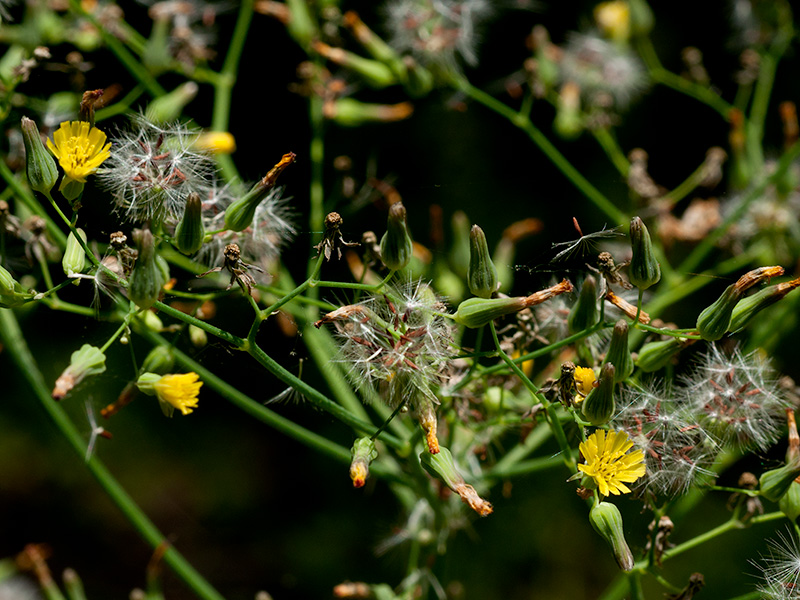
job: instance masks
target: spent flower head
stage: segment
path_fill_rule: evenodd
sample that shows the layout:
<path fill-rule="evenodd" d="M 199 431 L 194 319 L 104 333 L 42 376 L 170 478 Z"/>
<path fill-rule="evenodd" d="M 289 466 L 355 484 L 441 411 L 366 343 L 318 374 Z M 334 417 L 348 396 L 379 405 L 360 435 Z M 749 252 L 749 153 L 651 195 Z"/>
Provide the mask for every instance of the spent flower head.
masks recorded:
<path fill-rule="evenodd" d="M 634 482 L 643 476 L 646 471 L 644 453 L 638 449 L 628 452 L 634 445 L 625 431 L 618 431 L 598 429 L 583 442 L 579 446 L 580 451 L 586 462 L 578 465 L 578 469 L 585 474 L 593 478 L 600 492 L 604 496 L 611 494 L 617 495 L 632 491 L 624 484 Z"/>
<path fill-rule="evenodd" d="M 759 561 L 753 563 L 761 572 L 763 580 L 758 590 L 764 600 L 795 600 L 800 598 L 800 544 L 795 536 L 791 533 L 778 533 L 778 540 L 768 540 L 768 550 L 766 555 L 762 555 Z"/>
<path fill-rule="evenodd" d="M 756 352 L 744 355 L 737 348 L 729 357 L 713 344 L 688 376 L 683 377 L 683 401 L 689 412 L 687 416 L 709 430 L 723 442 L 735 443 L 741 446 L 765 450 L 777 440 L 785 422 L 785 410 L 790 404 L 783 396 L 773 376 L 767 361 Z"/>
<path fill-rule="evenodd" d="M 210 156 L 195 146 L 197 132 L 182 124 L 162 126 L 152 123 L 142 116 L 134 118 L 132 130 L 120 131 L 113 139 L 113 151 L 106 165 L 99 173 L 99 177 L 104 186 L 112 193 L 117 210 L 133 223 L 153 220 L 160 222 L 178 220 L 183 214 L 187 197 L 192 193 L 197 193 L 202 198 L 207 198 L 212 188 L 213 162 Z"/>

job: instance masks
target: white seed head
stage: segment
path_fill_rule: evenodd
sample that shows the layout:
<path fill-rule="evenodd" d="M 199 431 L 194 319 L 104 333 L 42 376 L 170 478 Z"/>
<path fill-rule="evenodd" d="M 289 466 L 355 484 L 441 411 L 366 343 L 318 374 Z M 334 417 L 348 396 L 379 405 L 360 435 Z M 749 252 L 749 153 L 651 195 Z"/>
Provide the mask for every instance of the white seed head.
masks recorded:
<path fill-rule="evenodd" d="M 112 140 L 111 156 L 98 173 L 99 181 L 112 195 L 118 211 L 128 220 L 136 223 L 151 220 L 162 222 L 179 220 L 183 214 L 187 197 L 193 192 L 199 194 L 201 198 L 207 198 L 212 188 L 214 165 L 209 155 L 196 149 L 194 145 L 198 133 L 181 124 L 161 126 L 152 123 L 142 116 L 134 118 L 132 130 L 119 132 Z"/>
<path fill-rule="evenodd" d="M 761 555 L 760 560 L 752 563 L 761 571 L 763 582 L 758 589 L 765 600 L 797 600 L 800 596 L 800 545 L 792 533 L 778 533 L 778 540 L 768 540 L 768 550 L 766 555 Z"/>
<path fill-rule="evenodd" d="M 715 346 L 711 346 L 689 375 L 682 377 L 684 402 L 693 420 L 707 428 L 724 443 L 733 443 L 746 448 L 767 449 L 777 440 L 785 423 L 785 409 L 791 405 L 781 393 L 767 361 L 755 352 L 744 355 L 737 349 L 728 357 Z"/>

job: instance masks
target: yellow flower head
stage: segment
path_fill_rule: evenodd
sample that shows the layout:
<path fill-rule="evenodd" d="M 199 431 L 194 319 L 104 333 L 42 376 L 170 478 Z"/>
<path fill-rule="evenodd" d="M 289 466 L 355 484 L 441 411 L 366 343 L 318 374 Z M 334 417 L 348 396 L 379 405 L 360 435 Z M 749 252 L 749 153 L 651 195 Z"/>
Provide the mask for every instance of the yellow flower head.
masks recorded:
<path fill-rule="evenodd" d="M 601 494 L 606 496 L 610 493 L 617 495 L 631 491 L 624 483 L 632 483 L 645 474 L 644 453 L 640 450 L 628 451 L 633 445 L 625 431 L 616 432 L 599 429 L 592 434 L 586 441 L 580 444 L 579 449 L 586 462 L 578 465 L 579 470 L 593 478 Z"/>
<path fill-rule="evenodd" d="M 154 383 L 153 387 L 159 400 L 167 403 L 180 410 L 183 415 L 189 414 L 197 407 L 199 391 L 204 382 L 198 381 L 199 377 L 197 373 L 190 372 L 183 374 L 170 374 L 162 376 L 159 380 Z"/>
<path fill-rule="evenodd" d="M 111 143 L 105 144 L 107 137 L 104 132 L 83 121 L 61 122 L 59 129 L 54 132 L 52 141 L 48 138 L 47 146 L 57 159 L 66 176 L 65 181 L 72 180 L 82 183 L 86 183 L 86 177 L 94 172 L 110 155 Z"/>
<path fill-rule="evenodd" d="M 200 134 L 197 139 L 195 145 L 202 150 L 215 154 L 232 154 L 236 149 L 236 144 L 235 139 L 231 133 L 222 131 L 208 131 Z"/>
<path fill-rule="evenodd" d="M 575 381 L 577 390 L 580 395 L 584 397 L 595 387 L 596 377 L 593 369 L 585 367 L 576 366 L 573 377 Z"/>

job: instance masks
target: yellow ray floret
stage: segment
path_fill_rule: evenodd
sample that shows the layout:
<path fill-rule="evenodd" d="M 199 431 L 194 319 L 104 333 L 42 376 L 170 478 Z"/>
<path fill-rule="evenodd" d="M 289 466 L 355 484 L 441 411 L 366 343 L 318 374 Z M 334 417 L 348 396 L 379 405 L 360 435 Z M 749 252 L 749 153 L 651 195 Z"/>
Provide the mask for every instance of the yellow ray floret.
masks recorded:
<path fill-rule="evenodd" d="M 110 155 L 111 144 L 106 142 L 107 137 L 104 132 L 83 121 L 61 122 L 59 129 L 54 132 L 52 141 L 48 138 L 47 146 L 57 159 L 67 178 L 82 183 L 86 183 L 86 177 L 94 172 Z"/>
<path fill-rule="evenodd" d="M 180 411 L 184 415 L 191 413 L 198 403 L 198 394 L 203 382 L 198 381 L 199 377 L 197 373 L 190 372 L 183 374 L 170 374 L 162 376 L 153 386 L 159 399 L 171 405 Z"/>
<path fill-rule="evenodd" d="M 586 441 L 581 443 L 579 447 L 581 453 L 585 459 L 585 464 L 578 464 L 579 470 L 593 478 L 601 494 L 606 496 L 610 493 L 617 495 L 631 491 L 625 484 L 634 482 L 645 474 L 644 453 L 640 450 L 629 451 L 633 446 L 633 442 L 629 440 L 627 433 L 623 431 L 607 431 L 600 429 L 591 435 Z"/>
<path fill-rule="evenodd" d="M 573 375 L 576 385 L 577 390 L 581 396 L 586 397 L 595 386 L 596 377 L 593 369 L 590 368 L 577 366 Z"/>

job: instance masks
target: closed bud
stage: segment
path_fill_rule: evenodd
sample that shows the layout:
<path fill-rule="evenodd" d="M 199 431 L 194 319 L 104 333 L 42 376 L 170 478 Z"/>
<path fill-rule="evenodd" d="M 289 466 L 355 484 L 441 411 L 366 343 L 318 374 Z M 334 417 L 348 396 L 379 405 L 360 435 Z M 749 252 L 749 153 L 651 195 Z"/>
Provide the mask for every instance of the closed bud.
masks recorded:
<path fill-rule="evenodd" d="M 408 56 L 404 58 L 404 63 L 406 67 L 406 77 L 403 84 L 406 91 L 411 98 L 418 98 L 426 95 L 434 88 L 434 77 L 431 71 L 421 65 L 411 57 Z"/>
<path fill-rule="evenodd" d="M 195 147 L 214 155 L 225 155 L 232 154 L 236 149 L 236 142 L 234 137 L 231 133 L 224 131 L 207 131 L 200 134 L 195 142 Z"/>
<path fill-rule="evenodd" d="M 33 190 L 46 194 L 53 188 L 58 178 L 58 168 L 52 155 L 46 150 L 35 122 L 24 116 L 21 121 L 21 126 L 26 155 L 26 171 L 29 184 Z"/>
<path fill-rule="evenodd" d="M 632 373 L 634 369 L 634 365 L 628 345 L 628 327 L 627 323 L 624 319 L 620 319 L 616 324 L 613 330 L 609 349 L 604 362 L 614 365 L 615 369 L 615 382 L 619 383 L 628 378 Z"/>
<path fill-rule="evenodd" d="M 642 290 L 649 288 L 660 280 L 661 276 L 660 266 L 654 257 L 652 241 L 648 229 L 637 215 L 632 220 L 630 226 L 630 234 L 632 249 L 632 256 L 628 270 L 630 283 Z"/>
<path fill-rule="evenodd" d="M 473 225 L 470 234 L 470 259 L 467 277 L 468 286 L 472 294 L 481 298 L 491 298 L 492 294 L 498 289 L 498 274 L 490 255 L 485 235 L 482 229 L 477 225 Z"/>
<path fill-rule="evenodd" d="M 149 229 L 135 229 L 132 234 L 138 250 L 138 256 L 130 274 L 128 293 L 129 297 L 139 308 L 147 310 L 157 300 L 164 282 L 162 273 L 156 263 L 155 240 Z"/>
<path fill-rule="evenodd" d="M 597 426 L 602 425 L 608 422 L 614 414 L 615 406 L 614 398 L 615 376 L 615 368 L 613 364 L 609 363 L 605 363 L 602 367 L 598 384 L 587 396 L 581 404 L 581 409 L 583 417 L 591 424 Z"/>
<path fill-rule="evenodd" d="M 357 40 L 374 59 L 386 65 L 401 83 L 406 81 L 407 69 L 402 56 L 364 23 L 356 12 L 348 11 L 343 16 L 343 23 L 352 33 Z"/>
<path fill-rule="evenodd" d="M 613 0 L 597 5 L 594 10 L 594 15 L 596 23 L 604 35 L 616 42 L 625 43 L 629 40 L 631 31 L 631 23 L 630 6 L 626 0 Z"/>
<path fill-rule="evenodd" d="M 77 385 L 87 377 L 105 372 L 105 354 L 98 348 L 85 343 L 80 349 L 72 353 L 71 357 L 70 364 L 62 373 L 57 380 L 51 395 L 56 400 L 61 400 Z"/>
<path fill-rule="evenodd" d="M 364 486 L 369 473 L 369 467 L 371 463 L 378 456 L 374 441 L 368 437 L 357 438 L 351 449 L 351 456 L 350 475 L 354 488 L 359 488 Z"/>
<path fill-rule="evenodd" d="M 448 487 L 460 496 L 462 500 L 481 516 L 487 516 L 493 512 L 493 507 L 489 502 L 480 497 L 472 486 L 466 483 L 463 477 L 456 469 L 452 455 L 448 448 L 441 446 L 438 454 L 431 454 L 427 452 L 422 452 L 419 458 L 424 469 L 432 476 L 443 481 Z"/>
<path fill-rule="evenodd" d="M 643 346 L 638 355 L 636 366 L 644 372 L 653 372 L 665 366 L 671 361 L 672 357 L 688 344 L 678 338 L 672 338 L 666 341 L 651 342 Z"/>
<path fill-rule="evenodd" d="M 0 296 L 11 295 L 15 293 L 15 289 L 18 284 L 11 274 L 0 264 Z"/>
<path fill-rule="evenodd" d="M 780 509 L 791 521 L 795 521 L 800 514 L 800 483 L 793 481 L 786 492 L 780 499 L 779 504 Z"/>
<path fill-rule="evenodd" d="M 590 275 L 585 278 L 582 285 L 578 300 L 571 310 L 568 319 L 568 328 L 570 335 L 587 329 L 596 323 L 598 318 L 597 295 L 596 281 L 594 277 Z"/>
<path fill-rule="evenodd" d="M 72 277 L 83 272 L 88 264 L 87 258 L 83 247 L 73 233 L 71 232 L 68 237 L 64 254 L 62 258 L 62 265 L 63 271 L 67 277 Z M 81 229 L 77 227 L 76 231 L 85 244 L 87 240 L 85 232 Z M 76 278 L 75 283 L 77 284 L 80 280 Z"/>
<path fill-rule="evenodd" d="M 592 526 L 606 541 L 611 547 L 615 558 L 620 568 L 624 571 L 631 571 L 634 566 L 634 559 L 625 539 L 624 535 L 622 518 L 618 509 L 613 503 L 605 502 L 600 502 L 590 510 L 589 519 Z"/>
<path fill-rule="evenodd" d="M 800 286 L 800 277 L 791 281 L 782 283 L 768 287 L 748 297 L 741 299 L 734 307 L 732 312 L 728 332 L 734 332 L 739 331 L 746 327 L 757 313 L 782 299 L 790 292 Z"/>
<path fill-rule="evenodd" d="M 539 304 L 559 294 L 571 292 L 574 288 L 568 280 L 564 279 L 560 283 L 525 297 L 501 298 L 470 298 L 460 303 L 456 312 L 453 317 L 456 322 L 468 328 L 477 328 L 486 325 L 495 319 Z"/>
<path fill-rule="evenodd" d="M 162 375 L 172 372 L 175 362 L 173 347 L 166 345 L 157 345 L 148 354 L 142 364 L 141 372 L 150 372 Z"/>
<path fill-rule="evenodd" d="M 349 97 L 345 97 L 326 103 L 323 109 L 325 117 L 334 121 L 341 126 L 354 127 L 368 123 L 383 122 L 393 122 L 406 119 L 413 113 L 413 105 L 409 102 L 402 102 L 391 105 L 387 104 L 367 103 Z"/>
<path fill-rule="evenodd" d="M 188 331 L 190 340 L 195 348 L 201 348 L 207 345 L 208 341 L 208 337 L 206 331 L 194 325 L 189 325 Z"/>
<path fill-rule="evenodd" d="M 279 175 L 291 164 L 295 161 L 296 155 L 290 152 L 284 155 L 278 163 L 248 192 L 243 197 L 229 205 L 225 212 L 224 220 L 226 229 L 233 231 L 242 231 L 248 228 L 252 223 L 258 206 L 275 186 Z"/>
<path fill-rule="evenodd" d="M 760 495 L 772 501 L 777 502 L 786 494 L 794 481 L 800 474 L 800 459 L 790 461 L 782 467 L 768 471 L 762 474 L 759 479 L 760 491 Z"/>
<path fill-rule="evenodd" d="M 149 104 L 145 110 L 145 115 L 148 122 L 155 124 L 162 124 L 176 121 L 183 113 L 184 108 L 196 97 L 199 89 L 197 83 L 190 81 L 180 85 L 172 91 L 156 98 Z"/>
<path fill-rule="evenodd" d="M 367 85 L 375 89 L 381 89 L 398 83 L 398 79 L 392 69 L 382 62 L 366 58 L 341 48 L 332 47 L 316 39 L 312 44 L 312 49 L 325 58 L 358 74 Z M 402 68 L 402 62 L 399 62 L 400 68 Z"/>
<path fill-rule="evenodd" d="M 401 202 L 396 202 L 390 206 L 387 224 L 387 230 L 381 240 L 380 246 L 381 258 L 385 266 L 392 271 L 402 270 L 410 261 L 413 249 L 413 243 L 406 223 L 406 210 Z"/>
<path fill-rule="evenodd" d="M 583 130 L 584 126 L 580 103 L 580 87 L 572 81 L 568 81 L 562 87 L 559 94 L 556 108 L 557 112 L 553 124 L 556 133 L 563 138 L 569 140 L 577 138 Z"/>
<path fill-rule="evenodd" d="M 193 254 L 199 250 L 202 246 L 205 233 L 202 217 L 202 203 L 200 197 L 197 193 L 191 193 L 187 199 L 183 216 L 175 229 L 174 240 L 176 246 L 181 253 L 188 255 Z"/>

